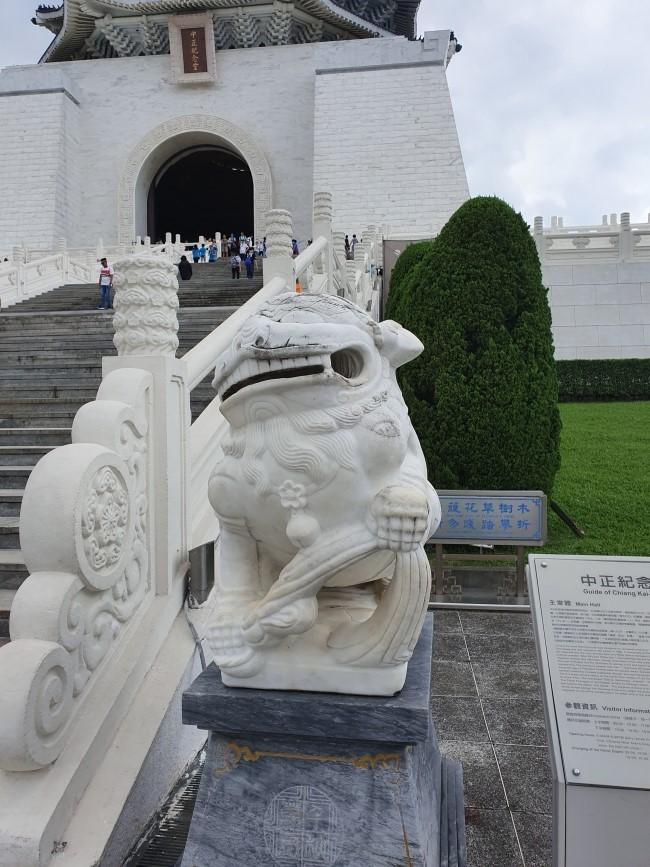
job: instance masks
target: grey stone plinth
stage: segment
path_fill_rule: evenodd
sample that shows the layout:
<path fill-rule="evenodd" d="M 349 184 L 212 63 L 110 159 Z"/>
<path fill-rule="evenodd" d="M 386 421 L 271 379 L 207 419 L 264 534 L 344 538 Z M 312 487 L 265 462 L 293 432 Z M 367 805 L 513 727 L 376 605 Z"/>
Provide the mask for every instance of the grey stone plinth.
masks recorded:
<path fill-rule="evenodd" d="M 224 687 L 214 666 L 198 677 L 183 698 L 184 721 L 210 730 L 208 752 L 182 867 L 335 867 L 461 867 L 465 864 L 461 766 L 440 757 L 430 717 L 429 705 L 432 620 L 429 616 L 412 660 L 404 689 L 397 697 L 373 698 L 311 693 L 270 692 Z"/>

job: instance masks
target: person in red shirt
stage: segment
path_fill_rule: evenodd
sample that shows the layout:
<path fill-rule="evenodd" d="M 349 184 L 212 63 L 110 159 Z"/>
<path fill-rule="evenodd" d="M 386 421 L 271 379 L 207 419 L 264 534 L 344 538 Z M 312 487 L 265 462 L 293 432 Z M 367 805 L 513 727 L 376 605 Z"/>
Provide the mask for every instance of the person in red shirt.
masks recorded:
<path fill-rule="evenodd" d="M 99 286 L 101 295 L 100 300 L 100 304 L 97 309 L 112 309 L 111 292 L 113 281 L 114 272 L 112 268 L 108 263 L 106 257 L 100 260 L 101 265 L 99 279 Z"/>

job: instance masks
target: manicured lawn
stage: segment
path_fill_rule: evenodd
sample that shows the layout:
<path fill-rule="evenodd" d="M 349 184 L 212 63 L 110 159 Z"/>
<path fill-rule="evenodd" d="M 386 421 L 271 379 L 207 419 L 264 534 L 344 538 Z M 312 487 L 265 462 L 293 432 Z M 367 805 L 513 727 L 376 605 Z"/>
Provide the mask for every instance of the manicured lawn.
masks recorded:
<path fill-rule="evenodd" d="M 561 405 L 562 428 L 561 451 L 562 466 L 556 478 L 553 498 L 585 532 L 585 537 L 579 540 L 549 508 L 548 542 L 543 551 L 554 553 L 650 556 L 650 402 L 614 402 L 609 403 L 574 403 Z"/>

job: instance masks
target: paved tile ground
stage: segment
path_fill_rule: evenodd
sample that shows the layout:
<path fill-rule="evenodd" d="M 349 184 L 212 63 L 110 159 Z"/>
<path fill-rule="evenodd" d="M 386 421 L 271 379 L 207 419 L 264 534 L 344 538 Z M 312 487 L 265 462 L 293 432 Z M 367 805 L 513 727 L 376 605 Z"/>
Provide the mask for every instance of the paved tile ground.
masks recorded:
<path fill-rule="evenodd" d="M 468 867 L 549 867 L 552 863 L 552 786 L 531 619 L 529 613 L 436 610 L 434 616 L 434 641 L 431 706 L 441 751 L 462 761 L 464 769 Z"/>

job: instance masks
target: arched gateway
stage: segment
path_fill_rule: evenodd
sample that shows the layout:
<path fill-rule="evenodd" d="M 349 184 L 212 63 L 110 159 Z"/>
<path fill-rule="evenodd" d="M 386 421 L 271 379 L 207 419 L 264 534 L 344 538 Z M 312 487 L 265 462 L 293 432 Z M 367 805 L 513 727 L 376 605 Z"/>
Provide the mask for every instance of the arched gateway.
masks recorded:
<path fill-rule="evenodd" d="M 199 151 L 205 148 L 219 150 L 243 162 L 248 168 L 252 177 L 254 233 L 258 237 L 264 234 L 265 215 L 272 205 L 272 182 L 269 164 L 261 148 L 248 133 L 225 119 L 207 115 L 184 115 L 169 120 L 155 127 L 141 140 L 128 157 L 120 179 L 118 207 L 118 227 L 119 243 L 129 245 L 137 235 L 146 235 L 151 224 L 151 187 L 160 171 L 178 155 Z M 225 223 L 221 225 L 223 208 L 218 208 L 215 201 L 215 220 L 210 231 L 237 230 L 245 228 Z M 155 226 L 160 232 L 180 230 L 169 226 Z M 192 191 L 188 190 L 188 205 L 190 205 Z M 179 201 L 179 209 L 184 207 L 183 201 Z"/>

